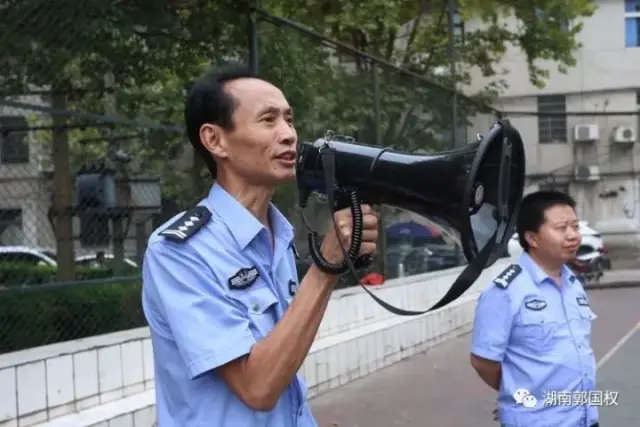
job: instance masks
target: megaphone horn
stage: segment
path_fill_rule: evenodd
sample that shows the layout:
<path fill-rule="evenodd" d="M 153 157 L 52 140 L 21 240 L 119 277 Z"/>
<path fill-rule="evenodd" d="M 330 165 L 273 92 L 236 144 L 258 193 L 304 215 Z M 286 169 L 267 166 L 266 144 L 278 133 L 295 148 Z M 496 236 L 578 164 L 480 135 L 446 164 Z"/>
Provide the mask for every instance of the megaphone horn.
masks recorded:
<path fill-rule="evenodd" d="M 325 194 L 333 211 L 351 206 L 354 227 L 350 249 L 343 248 L 344 261 L 339 264 L 331 264 L 323 258 L 319 248 L 319 236 L 314 232 L 309 233 L 309 249 L 314 262 L 321 270 L 331 274 L 341 274 L 349 270 L 357 277 L 356 268 L 366 265 L 371 260 L 358 257 L 362 235 L 362 214 L 359 203 L 395 206 L 428 218 L 439 217 L 452 226 L 460 235 L 461 246 L 469 263 L 442 299 L 427 311 L 412 311 L 396 308 L 381 300 L 363 286 L 370 295 L 387 310 L 399 315 L 419 315 L 448 304 L 456 299 L 470 287 L 484 269 L 494 263 L 503 253 L 515 225 L 515 218 L 524 189 L 525 169 L 525 152 L 520 134 L 506 119 L 493 124 L 486 136 L 478 135 L 479 140 L 456 150 L 427 155 L 417 155 L 384 148 L 327 138 L 301 144 L 297 162 L 297 177 L 300 201 L 300 206 L 304 208 L 310 195 L 316 193 Z"/>

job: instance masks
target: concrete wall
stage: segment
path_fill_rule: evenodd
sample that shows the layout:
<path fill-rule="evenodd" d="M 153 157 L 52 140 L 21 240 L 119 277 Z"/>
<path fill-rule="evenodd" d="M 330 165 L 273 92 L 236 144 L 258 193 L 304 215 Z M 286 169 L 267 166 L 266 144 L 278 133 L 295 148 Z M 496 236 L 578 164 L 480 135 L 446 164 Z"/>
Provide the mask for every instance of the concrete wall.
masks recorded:
<path fill-rule="evenodd" d="M 148 328 L 131 330 L 0 355 L 0 387 L 2 391 L 0 402 L 0 427 L 29 426 L 122 426 L 151 427 L 154 423 L 153 357 Z M 366 375 L 470 330 L 478 293 L 491 279 L 499 274 L 512 260 L 503 259 L 484 271 L 481 277 L 463 297 L 448 306 L 421 316 L 411 317 L 396 316 L 384 310 L 359 288 L 339 290 L 334 293 L 316 339 L 301 369 L 312 397 Z M 394 280 L 374 290 L 378 296 L 405 309 L 426 309 L 441 298 L 463 268 L 457 268 Z"/>
<path fill-rule="evenodd" d="M 633 89 L 638 87 L 637 78 L 637 71 L 640 67 L 640 48 L 625 48 L 625 13 L 624 0 L 597 0 L 598 9 L 592 17 L 583 21 L 583 29 L 577 38 L 584 45 L 576 53 L 577 64 L 566 75 L 557 71 L 557 65 L 550 61 L 538 61 L 538 65 L 549 70 L 550 75 L 545 88 L 540 89 L 530 84 L 525 55 L 520 50 L 510 46 L 498 67 L 499 71 L 505 70 L 507 74 L 498 76 L 505 79 L 509 87 L 508 96 L 520 96 L 625 89 Z M 494 78 L 483 78 L 478 69 L 473 69 L 472 82 L 468 89 L 473 92 L 483 87 Z M 520 23 L 512 17 L 503 18 L 503 23 L 513 31 Z M 473 21 L 465 23 L 468 32 L 483 26 L 482 22 Z"/>

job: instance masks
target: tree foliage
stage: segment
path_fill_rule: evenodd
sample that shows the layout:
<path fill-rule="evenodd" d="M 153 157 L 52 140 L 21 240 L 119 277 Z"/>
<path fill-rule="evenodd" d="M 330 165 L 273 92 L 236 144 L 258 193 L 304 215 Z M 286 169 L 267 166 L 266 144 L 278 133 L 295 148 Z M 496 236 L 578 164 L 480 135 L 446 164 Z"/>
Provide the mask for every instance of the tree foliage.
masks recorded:
<path fill-rule="evenodd" d="M 189 202 L 211 184 L 202 168 L 181 169 L 174 166 L 187 144 L 181 131 L 158 130 L 157 123 L 181 127 L 184 85 L 201 74 L 211 64 L 248 59 L 246 4 L 205 0 L 23 0 L 7 2 L 0 11 L 3 56 L 0 60 L 0 96 L 17 95 L 41 88 L 66 93 L 68 109 L 111 115 L 137 121 L 139 126 L 71 132 L 72 169 L 106 154 L 108 138 L 139 135 L 119 141 L 119 147 L 133 155 L 133 169 L 161 174 L 166 195 Z M 317 0 L 263 0 L 260 6 L 270 13 L 296 21 L 320 33 L 425 78 L 414 78 L 382 64 L 376 65 L 349 50 L 336 47 L 263 18 L 259 25 L 260 71 L 283 88 L 296 112 L 297 129 L 302 140 L 321 138 L 328 129 L 370 143 L 380 142 L 406 149 L 441 149 L 451 129 L 451 92 L 441 87 L 451 85 L 446 74 L 435 72 L 449 66 L 446 2 L 397 0 L 341 1 Z M 468 30 L 456 46 L 459 52 L 458 79 L 468 83 L 471 69 L 477 66 L 485 76 L 499 77 L 498 65 L 510 45 L 522 50 L 529 61 L 531 82 L 541 86 L 549 72 L 538 65 L 539 60 L 554 60 L 562 71 L 573 65 L 581 18 L 590 16 L 596 7 L 590 0 L 526 0 L 522 2 L 478 0 L 458 0 L 464 22 L 484 22 L 484 28 Z M 460 116 L 473 115 L 488 95 L 481 92 L 475 101 L 460 101 Z M 290 187 L 278 196 L 288 205 L 294 191 Z M 507 25 L 504 16 L 515 16 L 519 25 Z M 111 75 L 116 86 L 112 89 L 105 75 Z M 86 143 L 86 139 L 105 138 L 102 142 Z M 565 23 L 573 23 L 568 31 L 561 28 Z M 488 90 L 500 90 L 499 81 Z M 380 109 L 376 112 L 376 93 Z"/>
<path fill-rule="evenodd" d="M 575 65 L 575 51 L 581 47 L 577 37 L 583 27 L 583 20 L 591 17 L 598 7 L 594 0 L 525 0 L 517 2 L 506 0 L 456 0 L 458 12 L 464 27 L 464 37 L 457 41 L 459 79 L 468 83 L 471 68 L 478 67 L 486 77 L 497 76 L 500 71 L 499 64 L 510 46 L 524 53 L 529 66 L 531 84 L 543 87 L 549 71 L 541 65 L 541 60 L 551 60 L 562 73 Z M 392 62 L 397 66 L 409 68 L 421 74 L 437 79 L 433 70 L 449 66 L 447 1 L 373 0 L 366 2 L 317 0 L 305 2 L 306 7 L 290 8 L 291 13 L 288 17 L 316 29 L 325 35 Z M 271 0 L 279 4 L 283 0 Z M 499 85 L 491 88 L 505 88 Z"/>

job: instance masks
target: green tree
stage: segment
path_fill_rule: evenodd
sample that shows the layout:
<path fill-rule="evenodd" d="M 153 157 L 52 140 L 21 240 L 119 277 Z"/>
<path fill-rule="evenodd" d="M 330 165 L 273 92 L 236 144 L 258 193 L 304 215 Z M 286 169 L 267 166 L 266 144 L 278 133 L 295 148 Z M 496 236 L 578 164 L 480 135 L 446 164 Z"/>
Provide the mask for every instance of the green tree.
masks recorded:
<path fill-rule="evenodd" d="M 18 96 L 33 92 L 34 88 L 47 93 L 55 109 L 71 109 L 131 118 L 144 122 L 159 121 L 165 117 L 174 118 L 157 98 L 159 94 L 176 94 L 176 82 L 187 82 L 205 63 L 243 54 L 238 48 L 245 35 L 240 26 L 226 25 L 238 18 L 238 13 L 219 3 L 170 0 L 152 2 L 143 0 L 106 2 L 97 0 L 79 2 L 72 0 L 26 0 L 6 4 L 0 11 L 3 56 L 0 60 L 0 96 Z M 51 137 L 54 167 L 54 205 L 58 213 L 55 226 L 59 264 L 59 279 L 73 278 L 73 254 L 71 220 L 68 209 L 72 202 L 69 133 L 65 127 L 68 123 L 64 116 L 54 115 L 51 122 L 57 129 Z M 173 151 L 165 148 L 181 137 L 154 136 L 165 144 L 160 151 L 166 154 Z M 93 133 L 74 132 L 74 136 L 81 139 Z M 121 133 L 112 131 L 101 135 L 110 137 Z M 144 117 L 143 113 L 155 113 L 155 117 Z M 147 134 L 141 141 L 150 142 Z M 144 158 L 144 152 L 134 154 Z M 168 96 L 165 100 L 175 101 Z"/>
<path fill-rule="evenodd" d="M 440 87 L 397 73 L 387 67 L 376 67 L 380 90 L 382 143 L 395 145 L 405 149 L 440 149 L 444 138 L 451 130 L 451 91 L 442 88 L 451 86 L 450 76 L 437 72 L 450 67 L 447 2 L 396 0 L 373 0 L 368 2 L 319 0 L 306 2 L 303 8 L 296 2 L 285 0 L 261 1 L 263 7 L 275 14 L 301 23 L 330 38 L 341 42 L 438 83 Z M 456 79 L 459 84 L 469 84 L 472 68 L 478 68 L 484 76 L 496 78 L 482 91 L 465 100 L 459 100 L 460 117 L 471 116 L 480 111 L 487 111 L 483 106 L 505 88 L 505 81 L 499 77 L 499 65 L 510 45 L 525 53 L 529 66 L 531 83 L 542 88 L 550 70 L 541 67 L 540 60 L 553 60 L 562 73 L 575 64 L 575 50 L 581 46 L 576 37 L 582 29 L 581 19 L 591 16 L 597 7 L 593 0 L 530 0 L 516 4 L 510 1 L 458 0 L 458 10 L 463 22 L 481 22 L 481 27 L 466 30 L 463 38 L 456 39 L 457 63 Z M 370 62 L 357 55 L 339 49 L 331 56 L 340 60 L 340 64 L 332 64 L 332 78 L 326 77 L 325 87 L 332 87 L 323 98 L 324 112 L 316 115 L 342 122 L 345 130 L 369 142 L 375 141 L 374 87 Z M 522 24 L 508 26 L 503 22 L 505 17 L 512 17 Z M 303 76 L 311 65 L 305 64 Z"/>
<path fill-rule="evenodd" d="M 69 173 L 86 161 L 105 155 L 109 139 L 135 134 L 119 144 L 134 157 L 133 169 L 155 171 L 163 176 L 165 194 L 187 204 L 211 183 L 201 164 L 187 171 L 175 168 L 174 161 L 188 144 L 180 131 L 161 131 L 151 123 L 181 126 L 184 84 L 201 74 L 208 65 L 248 57 L 246 7 L 208 0 L 141 0 L 121 1 L 26 0 L 8 3 L 0 11 L 3 56 L 0 60 L 0 96 L 20 95 L 41 87 L 53 94 L 54 107 L 115 115 L 140 122 L 139 127 L 98 128 L 51 133 L 55 167 L 56 204 L 62 207 L 71 204 Z M 440 150 L 451 127 L 451 92 L 384 67 L 376 67 L 349 51 L 331 48 L 294 30 L 281 28 L 265 20 L 259 23 L 260 70 L 284 89 L 296 112 L 296 122 L 301 140 L 314 140 L 330 130 L 370 143 L 378 142 L 406 149 Z M 373 0 L 368 2 L 309 0 L 303 4 L 290 0 L 263 0 L 260 5 L 269 12 L 299 22 L 320 33 L 444 85 L 451 84 L 446 77 L 433 71 L 448 66 L 446 2 L 395 0 Z M 482 30 L 466 31 L 465 40 L 457 45 L 460 56 L 458 77 L 462 83 L 468 82 L 470 67 L 479 67 L 486 76 L 496 76 L 498 81 L 476 97 L 482 102 L 501 90 L 497 66 L 510 43 L 525 51 L 530 64 L 530 77 L 535 84 L 541 85 L 548 73 L 537 65 L 539 59 L 554 59 L 562 71 L 573 65 L 580 22 L 563 32 L 560 25 L 589 16 L 596 7 L 589 0 L 530 0 L 517 4 L 505 1 L 459 0 L 460 11 L 466 22 L 478 18 L 486 24 Z M 294 185 L 278 192 L 278 203 L 291 208 L 295 194 Z M 500 18 L 512 13 L 524 24 L 516 29 L 505 28 Z M 459 116 L 472 115 L 482 103 L 463 102 Z M 378 81 L 380 110 L 376 115 L 374 78 Z M 68 122 L 57 115 L 54 124 L 63 125 Z M 59 233 L 59 246 L 68 237 Z M 115 89 L 110 85 L 107 75 L 115 82 Z M 85 142 L 104 137 L 103 142 Z"/>

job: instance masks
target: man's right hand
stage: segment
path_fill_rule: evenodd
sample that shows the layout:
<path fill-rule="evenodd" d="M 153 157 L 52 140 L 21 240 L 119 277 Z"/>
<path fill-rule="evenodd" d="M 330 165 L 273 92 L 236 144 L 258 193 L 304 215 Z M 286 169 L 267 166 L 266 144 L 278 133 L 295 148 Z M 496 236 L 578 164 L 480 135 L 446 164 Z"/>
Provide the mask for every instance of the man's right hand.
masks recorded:
<path fill-rule="evenodd" d="M 321 246 L 321 251 L 325 259 L 331 263 L 341 263 L 344 259 L 340 244 L 348 251 L 351 244 L 351 238 L 353 230 L 353 224 L 351 211 L 350 207 L 342 210 L 335 212 L 333 218 L 338 228 L 339 236 L 336 235 L 335 226 L 331 223 Z M 359 255 L 370 255 L 376 252 L 378 236 L 378 214 L 368 205 L 361 205 L 363 216 L 363 225 L 362 242 Z"/>

